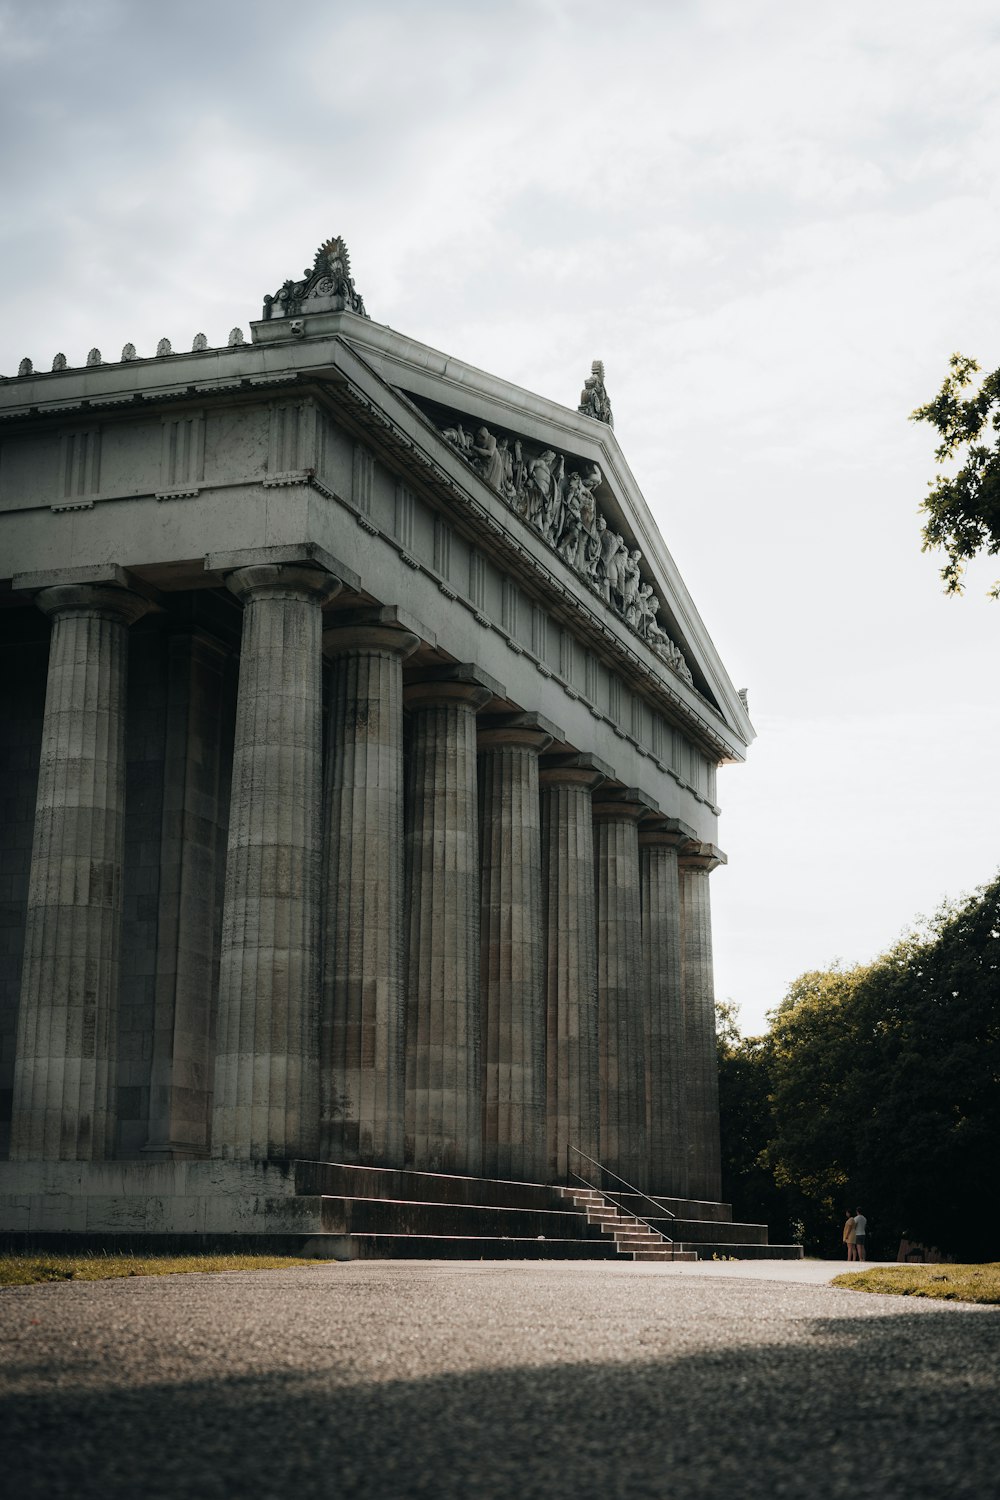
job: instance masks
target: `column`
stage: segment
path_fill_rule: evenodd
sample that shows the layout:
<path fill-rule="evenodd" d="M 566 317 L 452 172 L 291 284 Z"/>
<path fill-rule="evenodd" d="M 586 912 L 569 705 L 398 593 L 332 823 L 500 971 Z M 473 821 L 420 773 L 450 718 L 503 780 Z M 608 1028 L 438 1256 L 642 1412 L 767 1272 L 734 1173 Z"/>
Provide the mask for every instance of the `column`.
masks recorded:
<path fill-rule="evenodd" d="M 483 1175 L 539 1183 L 546 1179 L 545 979 L 538 757 L 553 737 L 538 726 L 536 716 L 520 715 L 511 722 L 479 724 L 479 803 L 481 850 L 481 963 L 483 1074 Z"/>
<path fill-rule="evenodd" d="M 216 967 L 217 857 L 221 822 L 220 787 L 222 684 L 229 650 L 204 632 L 188 630 L 172 634 L 168 646 L 167 726 L 161 839 L 156 982 L 156 1013 L 150 1081 L 150 1119 L 146 1153 L 167 1159 L 207 1155 L 213 1080 L 212 1024 L 217 981 Z"/>
<path fill-rule="evenodd" d="M 701 844 L 696 852 L 685 852 L 679 861 L 682 916 L 682 981 L 684 998 L 687 1112 L 689 1136 L 689 1195 L 707 1201 L 718 1201 L 721 1196 L 717 1048 L 716 1043 L 709 875 L 725 858 L 713 845 Z"/>
<path fill-rule="evenodd" d="M 52 625 L 26 925 L 14 1079 L 11 1154 L 13 1159 L 104 1160 L 114 1155 L 116 1117 L 114 1099 L 124 836 L 124 727 L 129 625 L 148 610 L 147 602 L 122 587 L 67 585 L 44 589 L 36 598 Z"/>
<path fill-rule="evenodd" d="M 677 847 L 687 842 L 688 834 L 677 825 L 671 827 L 665 822 L 658 827 L 643 827 L 639 834 L 640 855 L 646 1078 L 647 1130 L 649 1158 L 649 1183 L 652 1191 L 679 1197 L 687 1197 L 688 1183 L 684 1018 L 682 989 L 681 912 Z"/>
<path fill-rule="evenodd" d="M 418 637 L 403 630 L 372 624 L 334 627 L 323 634 L 324 651 L 332 661 L 327 764 L 323 974 L 321 1016 L 321 1152 L 328 1160 L 397 1167 L 403 1166 L 405 1067 L 405 1002 L 403 976 L 403 660 L 418 646 Z"/>
<path fill-rule="evenodd" d="M 470 670 L 463 681 L 426 681 L 407 687 L 404 698 L 413 720 L 407 771 L 406 836 L 406 909 L 408 920 L 405 1135 L 407 1164 L 423 1170 L 477 1174 L 481 1171 L 482 1119 L 479 917 L 479 853 L 476 778 L 476 712 L 493 696 L 490 688 L 478 685 Z"/>
<path fill-rule="evenodd" d="M 315 565 L 264 564 L 237 569 L 226 582 L 244 605 L 221 951 L 212 1138 L 212 1155 L 236 1160 L 316 1156 L 319 1130 L 319 1034 L 318 1021 L 321 843 L 321 606 L 341 585 Z"/>
<path fill-rule="evenodd" d="M 600 1159 L 602 1164 L 635 1187 L 646 1188 L 647 1178 L 644 1029 L 641 976 L 641 918 L 639 872 L 638 823 L 648 810 L 636 802 L 596 800 L 594 805 L 596 878 L 600 1133 Z"/>
<path fill-rule="evenodd" d="M 546 933 L 546 1093 L 548 1181 L 566 1182 L 570 1173 L 593 1178 L 595 1169 L 575 1152 L 599 1160 L 598 1033 L 595 880 L 592 790 L 604 779 L 601 771 L 582 757 L 574 757 L 571 763 L 547 762 L 540 771 L 543 872 L 543 910 Z"/>

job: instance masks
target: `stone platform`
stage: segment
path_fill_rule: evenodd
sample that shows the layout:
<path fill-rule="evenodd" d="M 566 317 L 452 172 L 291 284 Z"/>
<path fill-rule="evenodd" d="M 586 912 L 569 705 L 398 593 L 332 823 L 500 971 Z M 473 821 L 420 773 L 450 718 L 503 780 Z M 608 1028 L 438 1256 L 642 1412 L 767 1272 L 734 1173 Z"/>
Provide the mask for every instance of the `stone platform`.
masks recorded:
<path fill-rule="evenodd" d="M 563 1259 L 696 1260 L 721 1256 L 741 1258 L 798 1258 L 799 1246 L 769 1246 L 765 1225 L 734 1224 L 727 1204 L 623 1195 L 613 1200 L 597 1190 L 310 1161 L 252 1163 L 195 1161 L 144 1163 L 0 1163 L 0 1242 L 13 1249 L 256 1250 L 337 1259 Z"/>

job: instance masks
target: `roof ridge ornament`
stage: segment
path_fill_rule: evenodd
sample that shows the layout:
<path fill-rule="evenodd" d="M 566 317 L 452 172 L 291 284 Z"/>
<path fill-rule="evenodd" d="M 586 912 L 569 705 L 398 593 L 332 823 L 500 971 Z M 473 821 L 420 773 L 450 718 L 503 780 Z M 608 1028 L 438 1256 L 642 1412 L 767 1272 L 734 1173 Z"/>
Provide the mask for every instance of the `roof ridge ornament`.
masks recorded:
<path fill-rule="evenodd" d="M 591 368 L 591 374 L 586 378 L 580 399 L 578 410 L 581 414 L 587 415 L 606 423 L 613 429 L 614 424 L 611 406 L 604 382 L 605 371 L 603 361 L 594 359 Z"/>
<path fill-rule="evenodd" d="M 316 251 L 312 268 L 306 268 L 300 281 L 287 280 L 275 294 L 265 296 L 262 317 L 267 320 L 300 316 L 307 312 L 349 311 L 369 319 L 363 299 L 356 289 L 351 273 L 349 252 L 342 236 L 335 236 L 322 244 Z"/>

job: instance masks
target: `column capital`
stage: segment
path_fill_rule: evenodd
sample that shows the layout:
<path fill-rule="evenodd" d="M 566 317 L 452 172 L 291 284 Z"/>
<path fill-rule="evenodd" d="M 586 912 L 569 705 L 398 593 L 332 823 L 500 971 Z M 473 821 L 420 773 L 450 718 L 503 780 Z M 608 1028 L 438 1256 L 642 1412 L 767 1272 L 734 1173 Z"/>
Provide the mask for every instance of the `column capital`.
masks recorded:
<path fill-rule="evenodd" d="M 659 805 L 639 788 L 605 788 L 601 789 L 600 797 L 594 801 L 593 812 L 595 820 L 600 822 L 629 821 L 638 824 L 651 815 L 659 815 Z"/>
<path fill-rule="evenodd" d="M 476 712 L 493 698 L 506 699 L 506 689 L 498 682 L 473 664 L 466 663 L 434 668 L 420 673 L 419 677 L 404 687 L 404 704 L 409 710 L 451 706 L 463 703 L 472 707 Z"/>
<path fill-rule="evenodd" d="M 728 863 L 727 857 L 721 849 L 711 843 L 701 843 L 689 851 L 685 850 L 680 853 L 679 861 L 682 868 L 686 870 L 700 870 L 709 873 L 721 865 Z"/>
<path fill-rule="evenodd" d="M 556 725 L 539 714 L 531 712 L 517 712 L 483 717 L 478 720 L 478 749 L 484 751 L 507 747 L 534 749 L 540 755 L 555 741 L 560 741 L 564 738 L 563 731 Z"/>
<path fill-rule="evenodd" d="M 128 626 L 146 614 L 152 606 L 150 601 L 123 587 L 88 584 L 65 584 L 42 589 L 35 597 L 36 606 L 51 618 L 88 615 L 98 616 Z"/>
<path fill-rule="evenodd" d="M 320 545 L 312 542 L 305 542 L 258 548 L 247 548 L 207 554 L 204 561 L 205 570 L 221 577 L 247 567 L 289 565 L 316 568 L 332 575 L 342 586 L 354 591 L 360 590 L 361 582 L 359 576 Z"/>
<path fill-rule="evenodd" d="M 411 632 L 387 626 L 370 624 L 336 624 L 323 630 L 322 643 L 324 655 L 329 658 L 352 653 L 385 653 L 404 659 L 412 654 L 420 644 L 420 637 Z"/>
<path fill-rule="evenodd" d="M 591 753 L 557 754 L 544 756 L 539 773 L 539 784 L 543 787 L 570 785 L 592 790 L 614 774 L 611 766 Z"/>
<path fill-rule="evenodd" d="M 415 634 L 426 646 L 437 648 L 437 634 L 406 609 L 396 605 L 356 605 L 339 601 L 337 607 L 326 617 L 326 629 L 333 629 L 345 627 L 378 626 L 390 628 L 402 633 Z"/>
<path fill-rule="evenodd" d="M 639 839 L 641 847 L 666 847 L 676 849 L 679 854 L 686 849 L 696 850 L 701 847 L 696 831 L 681 820 L 662 816 L 658 818 L 648 818 L 640 829 Z"/>
<path fill-rule="evenodd" d="M 251 600 L 289 598 L 305 601 L 313 600 L 321 604 L 334 597 L 343 586 L 342 581 L 318 565 L 308 563 L 264 563 L 245 566 L 228 573 L 225 578 L 226 586 L 244 605 Z"/>

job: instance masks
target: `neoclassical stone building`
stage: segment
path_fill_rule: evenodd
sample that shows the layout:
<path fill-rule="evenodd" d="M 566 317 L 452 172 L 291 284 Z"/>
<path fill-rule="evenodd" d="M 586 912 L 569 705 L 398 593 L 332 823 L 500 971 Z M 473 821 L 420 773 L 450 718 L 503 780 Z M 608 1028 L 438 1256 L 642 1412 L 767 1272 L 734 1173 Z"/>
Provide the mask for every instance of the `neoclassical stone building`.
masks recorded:
<path fill-rule="evenodd" d="M 205 1223 L 185 1207 L 201 1195 L 258 1191 L 273 1163 L 320 1160 L 553 1184 L 599 1162 L 633 1186 L 686 1199 L 720 1197 L 708 877 L 718 863 L 716 766 L 743 758 L 753 730 L 616 443 L 602 368 L 596 363 L 577 406 L 560 406 L 420 344 L 368 318 L 339 239 L 322 246 L 308 275 L 267 298 L 249 343 L 236 328 L 225 346 L 101 356 L 36 372 L 28 360 L 0 385 L 0 642 L 2 653 L 0 935 L 0 1229 L 121 1222 L 121 1205 L 159 1194 L 162 1228 Z"/>

